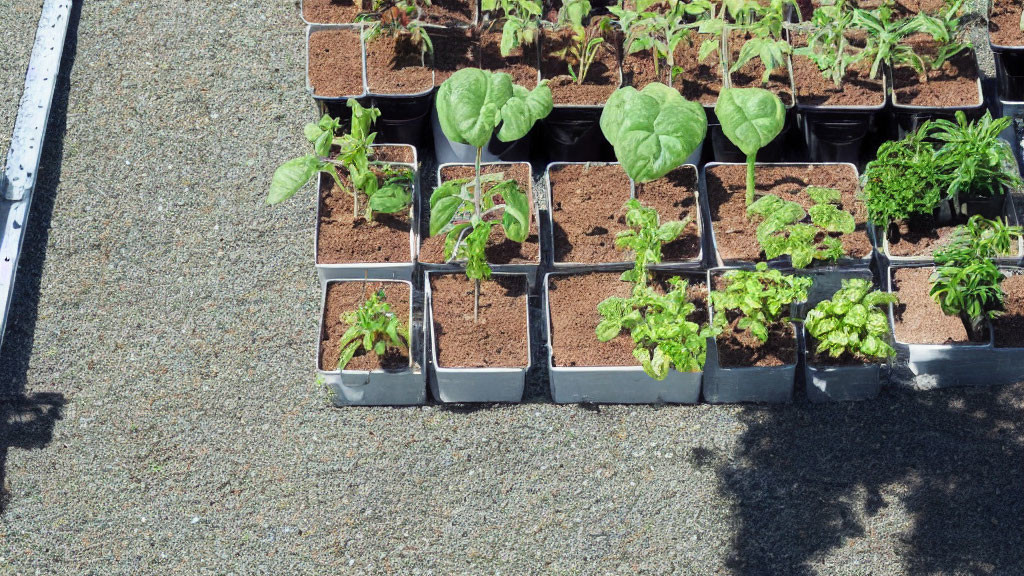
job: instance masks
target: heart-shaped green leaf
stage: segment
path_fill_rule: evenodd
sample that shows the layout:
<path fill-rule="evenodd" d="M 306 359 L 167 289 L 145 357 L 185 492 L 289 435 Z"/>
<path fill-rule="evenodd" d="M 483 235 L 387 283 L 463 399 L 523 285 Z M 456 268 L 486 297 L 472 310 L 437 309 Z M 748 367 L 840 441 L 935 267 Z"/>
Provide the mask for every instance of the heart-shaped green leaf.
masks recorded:
<path fill-rule="evenodd" d="M 277 204 L 291 197 L 309 181 L 320 169 L 320 160 L 316 156 L 308 155 L 290 160 L 276 169 L 273 175 L 267 200 L 268 204 Z"/>
<path fill-rule="evenodd" d="M 513 85 L 513 96 L 506 101 L 501 110 L 501 127 L 497 135 L 498 139 L 503 142 L 510 142 L 525 137 L 535 123 L 535 122 L 548 116 L 553 108 L 553 101 L 551 91 L 546 81 L 542 81 L 539 85 L 531 91 L 519 85 Z"/>
<path fill-rule="evenodd" d="M 501 121 L 501 109 L 513 94 L 511 76 L 506 73 L 494 73 L 474 68 L 465 68 L 456 72 L 441 85 L 437 93 L 436 108 L 439 122 L 446 137 L 455 142 L 472 145 L 477 148 L 483 148 Z"/>
<path fill-rule="evenodd" d="M 776 138 L 783 129 L 786 111 L 782 102 L 773 92 L 759 88 L 731 88 L 722 90 L 715 107 L 715 112 L 728 139 L 749 157 L 755 155 L 757 151 Z"/>

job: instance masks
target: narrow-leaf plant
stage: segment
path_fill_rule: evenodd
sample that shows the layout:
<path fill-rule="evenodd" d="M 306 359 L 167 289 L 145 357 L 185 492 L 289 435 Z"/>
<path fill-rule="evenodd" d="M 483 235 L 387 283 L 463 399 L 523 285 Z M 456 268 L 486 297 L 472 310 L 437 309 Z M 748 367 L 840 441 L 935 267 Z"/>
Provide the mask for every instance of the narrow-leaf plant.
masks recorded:
<path fill-rule="evenodd" d="M 340 355 L 337 369 L 342 371 L 361 348 L 366 353 L 372 352 L 379 356 L 383 356 L 389 348 L 408 351 L 408 331 L 390 308 L 382 288 L 369 297 L 355 310 L 343 314 L 342 319 L 349 327 L 343 335 L 339 343 Z"/>
<path fill-rule="evenodd" d="M 450 140 L 476 147 L 474 180 L 451 180 L 435 189 L 430 199 L 430 235 L 446 234 L 445 259 L 466 258 L 466 275 L 474 281 L 474 320 L 478 319 L 480 280 L 490 278 L 491 271 L 484 252 L 493 222 L 487 217 L 501 213 L 501 226 L 510 240 L 520 243 L 526 239 L 532 216 L 531 201 L 514 180 L 504 180 L 496 183 L 485 196 L 482 186 L 485 182 L 481 174 L 481 151 L 494 134 L 501 142 L 510 142 L 525 137 L 536 121 L 545 118 L 554 107 L 550 89 L 544 80 L 532 91 L 513 83 L 510 74 L 467 68 L 456 72 L 441 85 L 437 93 L 436 110 L 443 132 Z M 495 205 L 495 196 L 500 196 L 504 203 Z"/>
<path fill-rule="evenodd" d="M 746 194 L 746 205 L 750 206 L 754 202 L 755 190 L 755 168 L 757 152 L 777 137 L 784 127 L 786 111 L 784 105 L 777 95 L 767 90 L 759 88 L 725 88 L 721 92 L 715 106 L 715 111 L 726 137 L 745 154 L 747 159 Z"/>

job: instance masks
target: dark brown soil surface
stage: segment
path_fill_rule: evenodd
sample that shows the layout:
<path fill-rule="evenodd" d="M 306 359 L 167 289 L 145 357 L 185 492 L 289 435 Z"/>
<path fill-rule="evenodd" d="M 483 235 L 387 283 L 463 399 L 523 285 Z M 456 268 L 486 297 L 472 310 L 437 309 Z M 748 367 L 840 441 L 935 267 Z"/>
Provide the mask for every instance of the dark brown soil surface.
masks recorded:
<path fill-rule="evenodd" d="M 554 262 L 595 263 L 608 263 L 629 261 L 632 254 L 615 249 L 614 240 L 617 233 L 626 229 L 624 204 L 630 199 L 630 182 L 620 165 L 596 165 L 590 166 L 574 164 L 551 167 L 550 173 L 554 253 Z"/>
<path fill-rule="evenodd" d="M 894 102 L 904 105 L 931 106 L 976 106 L 982 101 L 977 87 L 978 71 L 974 51 L 964 51 L 948 61 L 938 70 L 929 70 L 927 74 L 928 82 L 921 82 L 916 71 L 907 66 L 897 67 L 893 72 Z M 933 42 L 918 41 L 914 43 L 919 54 L 923 56 L 934 51 Z"/>
<path fill-rule="evenodd" d="M 778 95 L 786 106 L 793 104 L 793 98 L 791 80 L 787 69 L 783 67 L 777 69 L 770 75 L 769 80 L 766 84 L 762 83 L 762 76 L 764 72 L 764 67 L 759 58 L 755 58 L 730 75 L 733 87 L 739 88 L 756 87 L 767 89 Z M 743 46 L 751 36 L 743 31 L 735 30 L 730 33 L 729 42 L 730 64 L 736 61 Z"/>
<path fill-rule="evenodd" d="M 469 24 L 475 21 L 478 8 L 478 3 L 474 0 L 432 0 L 431 5 L 424 8 L 422 20 L 427 23 L 443 25 L 460 24 Z"/>
<path fill-rule="evenodd" d="M 343 24 L 355 22 L 357 16 L 361 13 L 367 11 L 373 6 L 370 2 L 364 6 L 361 1 L 341 0 L 303 0 L 302 5 L 303 16 L 306 21 L 313 23 Z"/>
<path fill-rule="evenodd" d="M 548 79 L 555 105 L 603 105 L 611 95 L 620 86 L 619 67 L 615 38 L 610 33 L 601 48 L 582 85 L 577 85 L 568 74 L 567 61 L 558 53 L 565 50 L 570 45 L 572 34 L 571 30 L 544 30 L 542 35 L 541 50 L 541 69 L 543 78 Z M 574 64 L 574 68 L 578 73 L 578 66 Z"/>
<path fill-rule="evenodd" d="M 362 53 L 358 31 L 340 29 L 311 32 L 309 39 L 309 81 L 316 96 L 337 97 L 363 94 Z"/>
<path fill-rule="evenodd" d="M 529 335 L 527 323 L 527 283 L 525 276 L 492 276 L 491 280 L 481 282 L 479 318 L 475 323 L 473 317 L 473 281 L 460 274 L 432 277 L 432 317 L 436 338 L 438 364 L 443 367 L 525 367 L 529 361 Z"/>
<path fill-rule="evenodd" d="M 900 300 L 894 307 L 894 330 L 897 341 L 906 343 L 923 344 L 948 344 L 968 342 L 968 335 L 962 321 L 957 317 L 944 315 L 939 305 L 929 296 L 930 283 L 928 278 L 934 269 L 929 267 L 897 269 L 893 271 L 893 290 Z"/>
<path fill-rule="evenodd" d="M 340 356 L 339 342 L 349 327 L 341 318 L 343 314 L 356 310 L 371 294 L 383 287 L 386 300 L 391 310 L 401 321 L 406 331 L 404 335 L 408 338 L 410 307 L 410 290 L 407 284 L 396 282 L 375 282 L 348 281 L 344 282 L 333 282 L 328 285 L 320 344 L 320 368 L 327 371 L 336 370 Z M 361 350 L 346 364 L 346 370 L 375 370 L 380 369 L 399 370 L 410 366 L 408 350 L 400 350 L 389 349 L 384 356 L 378 356 L 374 353 Z"/>
<path fill-rule="evenodd" d="M 631 336 L 626 332 L 607 342 L 601 342 L 597 339 L 595 330 L 601 319 L 596 306 L 610 296 L 629 297 L 631 284 L 619 280 L 619 273 L 611 273 L 592 273 L 581 275 L 552 276 L 549 282 L 549 297 L 551 320 L 551 342 L 553 349 L 553 365 L 565 367 L 602 366 L 635 366 L 639 364 L 632 353 L 634 346 Z M 681 276 L 690 280 L 688 295 L 698 307 L 689 320 L 703 324 L 707 321 L 706 302 L 706 286 L 698 276 Z"/>
<path fill-rule="evenodd" d="M 844 165 L 807 164 L 794 166 L 781 166 L 761 165 L 755 171 L 756 195 L 774 194 L 784 199 L 800 203 L 805 209 L 812 204 L 804 189 L 810 185 L 838 189 L 842 194 L 842 208 L 854 214 L 857 227 L 854 233 L 841 236 L 846 257 L 863 258 L 870 255 L 872 247 L 867 232 L 867 208 L 856 196 L 858 188 L 858 176 L 852 167 Z M 746 216 L 745 193 L 746 164 L 712 166 L 706 172 L 708 197 L 714 235 L 721 258 L 727 260 L 757 261 L 764 258 L 756 237 L 757 223 Z"/>
<path fill-rule="evenodd" d="M 912 16 L 920 12 L 934 13 L 940 11 L 944 6 L 943 0 L 897 0 L 893 8 L 894 17 L 905 17 Z M 803 20 L 810 21 L 814 8 L 823 5 L 819 0 L 798 0 Z M 862 0 L 858 2 L 850 2 L 850 6 L 870 10 L 878 7 L 882 4 L 881 0 Z"/>
<path fill-rule="evenodd" d="M 1007 46 L 1024 46 L 1024 33 L 1020 29 L 1019 23 L 1021 11 L 1021 3 L 1014 0 L 993 0 L 993 7 L 989 19 L 989 28 L 992 44 Z"/>
<path fill-rule="evenodd" d="M 426 66 L 422 63 L 419 48 L 412 44 L 407 34 L 396 37 L 382 36 L 366 43 L 368 85 L 370 92 L 380 94 L 416 94 L 433 88 L 433 74 L 428 61 Z"/>
<path fill-rule="evenodd" d="M 694 33 L 692 45 L 684 41 L 677 46 L 674 56 L 676 65 L 684 69 L 676 77 L 673 84 L 687 100 L 698 102 L 706 106 L 714 106 L 722 86 L 719 57 L 717 52 L 711 55 L 702 63 L 698 60 L 699 48 L 706 36 Z M 655 74 L 653 61 L 650 50 L 625 56 L 623 60 L 623 84 L 640 89 L 654 81 L 664 83 L 668 80 L 665 66 L 659 67 L 659 74 Z"/>
<path fill-rule="evenodd" d="M 397 145 L 373 145 L 372 149 L 373 155 L 372 160 L 376 161 L 387 162 L 405 163 L 412 164 L 415 160 L 415 155 L 413 149 L 407 146 Z"/>
<path fill-rule="evenodd" d="M 538 263 L 540 253 L 539 228 L 535 212 L 526 241 L 520 244 L 507 239 L 501 226 L 494 226 L 486 249 L 487 260 L 491 264 Z M 532 196 L 532 181 L 529 163 L 514 163 L 516 164 L 483 165 L 482 174 L 504 173 L 506 178 L 515 179 L 521 189 Z M 421 241 L 419 260 L 426 263 L 444 263 L 443 253 L 445 236 L 440 234 L 433 237 L 425 237 Z M 442 181 L 460 178 L 471 178 L 476 174 L 472 165 L 464 166 L 447 166 L 442 171 Z M 494 184 L 484 184 L 484 191 L 489 190 Z"/>
<path fill-rule="evenodd" d="M 538 83 L 539 73 L 537 65 L 537 49 L 536 44 L 527 47 L 525 57 L 523 47 L 516 47 L 507 58 L 502 56 L 500 50 L 501 30 L 499 26 L 495 26 L 492 30 L 483 32 L 480 37 L 480 64 L 483 69 L 511 74 L 514 82 L 532 90 Z"/>
<path fill-rule="evenodd" d="M 637 199 L 658 211 L 662 223 L 689 217 L 690 221 L 679 238 L 663 246 L 663 262 L 684 261 L 699 258 L 701 248 L 700 217 L 696 201 L 696 194 L 698 187 L 696 167 L 691 166 L 681 166 L 664 177 L 651 182 L 638 184 L 636 188 Z"/>
<path fill-rule="evenodd" d="M 1002 287 L 1006 295 L 1004 302 L 1005 314 L 993 321 L 994 326 L 995 346 L 1000 347 L 1008 347 L 1019 348 L 1024 347 L 1024 275 L 1008 275 L 1002 283 Z"/>
<path fill-rule="evenodd" d="M 888 250 L 890 255 L 902 257 L 923 256 L 929 256 L 937 249 L 948 243 L 957 225 L 963 222 L 956 220 L 948 225 L 937 227 L 934 218 L 930 215 L 920 215 L 910 220 L 891 225 L 888 232 L 889 245 Z"/>
<path fill-rule="evenodd" d="M 885 93 L 883 89 L 883 77 L 884 71 L 880 71 L 877 79 L 870 79 L 870 64 L 856 68 L 848 68 L 840 87 L 836 87 L 834 83 L 823 75 L 816 64 L 809 57 L 794 55 L 792 59 L 794 81 L 797 92 L 797 100 L 801 105 L 822 106 L 877 106 L 885 103 Z M 794 47 L 806 46 L 806 37 L 795 33 L 790 36 Z M 861 38 L 853 37 L 850 42 L 858 46 L 863 46 L 863 32 Z"/>
<path fill-rule="evenodd" d="M 791 323 L 781 323 L 770 328 L 768 342 L 762 343 L 747 331 L 739 330 L 736 326 L 739 320 L 739 315 L 728 311 L 727 316 L 730 320 L 730 326 L 717 338 L 720 366 L 724 368 L 757 367 L 772 367 L 796 364 L 796 339 L 794 330 Z"/>
<path fill-rule="evenodd" d="M 458 70 L 463 68 L 479 66 L 478 47 L 478 41 L 474 30 L 449 29 L 430 32 L 434 47 L 434 52 L 432 58 L 435 85 L 439 85 Z"/>
<path fill-rule="evenodd" d="M 411 262 L 412 258 L 409 235 L 412 220 L 409 211 L 391 214 L 375 214 L 372 221 L 365 220 L 363 212 L 368 198 L 360 192 L 360 214 L 354 219 L 351 181 L 343 170 L 339 170 L 339 177 L 347 189 L 340 189 L 331 177 L 322 178 L 320 192 L 320 212 L 318 233 L 317 260 L 322 264 Z"/>

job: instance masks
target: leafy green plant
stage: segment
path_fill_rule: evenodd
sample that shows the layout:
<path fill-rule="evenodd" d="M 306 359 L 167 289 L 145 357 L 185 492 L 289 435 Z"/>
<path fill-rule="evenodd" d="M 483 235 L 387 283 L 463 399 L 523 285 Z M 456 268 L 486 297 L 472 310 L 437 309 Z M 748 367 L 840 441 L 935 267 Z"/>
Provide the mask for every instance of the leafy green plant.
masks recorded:
<path fill-rule="evenodd" d="M 508 57 L 516 47 L 525 47 L 534 44 L 539 35 L 542 10 L 541 3 L 534 0 L 482 0 L 481 4 L 482 10 L 499 13 L 499 19 L 502 23 L 502 35 L 500 45 L 500 52 L 503 57 Z"/>
<path fill-rule="evenodd" d="M 293 196 L 319 172 L 328 172 L 340 188 L 346 189 L 337 172 L 337 167 L 343 168 L 348 174 L 353 186 L 353 217 L 358 219 L 360 194 L 365 194 L 368 200 L 365 213 L 366 220 L 372 219 L 374 212 L 395 213 L 408 208 L 411 203 L 413 174 L 411 170 L 388 167 L 383 168 L 384 182 L 380 182 L 377 173 L 371 168 L 370 161 L 375 133 L 370 133 L 370 127 L 380 114 L 377 108 L 363 108 L 355 99 L 349 99 L 348 105 L 352 112 L 350 133 L 339 135 L 341 122 L 325 114 L 318 123 L 307 124 L 304 129 L 305 136 L 313 145 L 314 150 L 312 154 L 290 160 L 276 169 L 271 182 L 268 203 L 277 204 Z M 340 151 L 336 158 L 329 157 L 333 146 L 338 146 Z"/>
<path fill-rule="evenodd" d="M 386 301 L 385 291 L 381 289 L 369 297 L 355 310 L 343 314 L 342 319 L 349 326 L 339 342 L 340 356 L 337 370 L 344 370 L 355 354 L 361 349 L 382 356 L 391 348 L 408 351 L 408 331 L 390 309 L 390 305 Z"/>
<path fill-rule="evenodd" d="M 831 299 L 820 302 L 807 314 L 804 324 L 808 332 L 817 341 L 817 353 L 826 353 L 833 358 L 839 358 L 845 355 L 866 361 L 881 361 L 893 356 L 895 352 L 889 342 L 889 327 L 886 314 L 882 306 L 897 302 L 897 297 L 893 294 L 872 289 L 871 282 L 862 278 L 842 279 L 842 286 Z"/>
<path fill-rule="evenodd" d="M 748 216 L 758 216 L 761 220 L 757 230 L 757 238 L 768 259 L 789 254 L 794 268 L 805 268 L 815 260 L 826 261 L 836 261 L 844 255 L 841 239 L 832 235 L 854 233 L 856 224 L 853 215 L 840 209 L 841 193 L 837 190 L 812 186 L 805 190 L 814 203 L 806 213 L 800 204 L 771 195 L 764 195 L 748 207 Z M 809 215 L 810 223 L 805 222 Z"/>
<path fill-rule="evenodd" d="M 630 178 L 637 182 L 647 182 L 661 177 L 682 164 L 690 154 L 702 144 L 706 132 L 707 120 L 702 106 L 684 99 L 677 90 L 659 83 L 651 83 L 639 91 L 631 87 L 622 88 L 613 93 L 602 112 L 600 126 L 605 137 L 613 146 L 617 158 Z"/>
<path fill-rule="evenodd" d="M 420 50 L 421 64 L 425 63 L 425 57 L 428 53 L 432 54 L 434 50 L 432 40 L 420 19 L 424 6 L 431 6 L 431 0 L 375 0 L 372 12 L 360 14 L 355 21 L 369 23 L 363 32 L 364 41 L 369 42 L 382 36 L 396 37 L 406 32 L 409 36 L 410 42 Z"/>
<path fill-rule="evenodd" d="M 480 281 L 491 276 L 484 252 L 493 222 L 484 219 L 500 212 L 502 216 L 501 224 L 508 239 L 521 243 L 527 236 L 532 213 L 529 199 L 514 180 L 500 181 L 484 195 L 481 168 L 482 149 L 494 134 L 502 142 L 510 142 L 525 136 L 536 121 L 546 117 L 553 108 L 551 90 L 543 80 L 533 91 L 512 83 L 510 74 L 467 68 L 456 72 L 443 83 L 437 92 L 436 109 L 441 129 L 450 140 L 476 147 L 475 176 L 472 185 L 466 180 L 449 181 L 436 188 L 430 198 L 430 236 L 446 233 L 445 258 L 459 257 L 467 259 L 466 272 L 468 277 L 474 280 L 474 319 L 478 317 Z M 500 196 L 505 203 L 494 204 L 495 196 Z"/>
<path fill-rule="evenodd" d="M 832 81 L 836 88 L 840 87 L 848 69 L 863 60 L 865 52 L 851 44 L 847 36 L 848 32 L 855 28 L 853 25 L 854 15 L 845 0 L 838 0 L 835 4 L 821 7 L 815 10 L 812 19 L 813 32 L 808 36 L 807 45 L 793 50 L 796 54 L 807 57 L 816 64 L 824 77 Z"/>
<path fill-rule="evenodd" d="M 1013 251 L 1013 243 L 1018 241 L 1024 234 L 1024 228 L 1017 226 L 1010 226 L 1000 220 L 991 220 L 975 214 L 967 223 L 956 228 L 948 244 L 935 252 L 934 257 L 937 264 L 942 265 L 969 262 L 976 259 L 989 259 L 1011 255 Z"/>
<path fill-rule="evenodd" d="M 939 173 L 947 176 L 949 181 L 945 193 L 959 209 L 959 197 L 966 195 L 990 196 L 1001 195 L 1009 189 L 1022 187 L 1022 182 L 1016 170 L 1014 157 L 1009 145 L 998 135 L 1010 125 L 1011 119 L 1007 117 L 993 119 L 988 111 L 977 121 L 968 122 L 964 112 L 956 111 L 956 123 L 945 119 L 935 120 L 928 131 L 928 135 L 941 143 L 935 153 L 935 162 Z"/>
<path fill-rule="evenodd" d="M 972 44 L 968 41 L 964 41 L 968 30 L 962 23 L 961 12 L 965 0 L 947 0 L 944 10 L 937 14 L 919 13 L 917 17 L 919 30 L 930 35 L 937 44 L 936 55 L 928 59 L 927 63 L 930 69 L 938 70 L 951 58 L 960 53 L 971 48 Z"/>
<path fill-rule="evenodd" d="M 983 327 L 986 319 L 994 319 L 1001 315 L 1005 295 L 1000 285 L 1004 276 L 995 263 L 988 259 L 975 259 L 967 261 L 953 261 L 938 267 L 931 275 L 929 295 L 938 303 L 945 314 L 960 317 L 972 340 L 978 341 L 983 338 Z"/>
<path fill-rule="evenodd" d="M 725 88 L 721 92 L 715 106 L 715 111 L 726 137 L 747 156 L 747 178 L 746 203 L 749 207 L 754 201 L 755 187 L 755 165 L 757 152 L 780 134 L 785 124 L 785 108 L 779 97 L 767 90 L 759 88 Z"/>
<path fill-rule="evenodd" d="M 867 164 L 864 176 L 863 191 L 871 222 L 885 229 L 891 224 L 915 215 L 931 213 L 942 199 L 943 177 L 937 165 L 931 144 L 926 139 L 931 126 L 926 121 L 919 129 L 902 140 L 885 142 L 879 148 L 876 159 Z"/>
<path fill-rule="evenodd" d="M 792 53 L 792 48 L 787 39 L 783 36 L 784 10 L 787 5 L 792 6 L 799 16 L 799 6 L 795 0 L 771 0 L 765 7 L 756 2 L 751 3 L 745 0 L 742 3 L 744 8 L 739 10 L 737 14 L 750 14 L 750 20 L 740 25 L 741 29 L 753 36 L 744 43 L 734 63 L 729 68 L 730 74 L 736 72 L 755 57 L 760 60 L 765 69 L 762 76 L 762 83 L 767 84 L 772 72 L 787 65 L 789 55 Z"/>
<path fill-rule="evenodd" d="M 892 67 L 899 65 L 910 65 L 925 81 L 925 62 L 914 50 L 912 46 L 904 42 L 910 35 L 920 31 L 923 22 L 917 18 L 894 19 L 892 3 L 887 2 L 873 10 L 855 9 L 853 22 L 868 33 L 867 42 L 864 52 L 864 57 L 872 62 L 870 73 L 871 78 L 877 78 L 882 64 Z"/>
<path fill-rule="evenodd" d="M 783 315 L 792 303 L 806 300 L 807 292 L 813 281 L 810 277 L 785 274 L 778 270 L 769 269 L 765 263 L 758 263 L 755 270 L 731 270 L 724 275 L 725 290 L 716 290 L 711 292 L 709 297 L 712 305 L 719 313 L 714 316 L 714 325 L 717 330 L 725 330 L 730 323 L 726 313 L 730 311 L 738 313 L 737 329 L 749 332 L 762 343 L 768 342 L 770 326 L 789 319 Z"/>
<path fill-rule="evenodd" d="M 637 283 L 646 283 L 649 277 L 648 266 L 662 262 L 662 248 L 664 244 L 671 242 L 678 238 L 689 223 L 690 219 L 662 223 L 656 210 L 643 206 L 637 199 L 631 199 L 625 204 L 626 212 L 626 224 L 630 229 L 617 234 L 615 244 L 618 249 L 628 249 L 634 252 L 634 268 L 623 273 L 621 280 Z"/>
<path fill-rule="evenodd" d="M 603 33 L 611 29 L 611 20 L 606 17 L 600 19 L 596 26 L 588 26 L 588 20 L 591 9 L 591 3 L 587 0 L 566 0 L 558 13 L 556 25 L 560 27 L 568 27 L 573 33 L 572 41 L 563 55 L 567 61 L 569 75 L 577 85 L 583 84 L 605 41 Z M 576 67 L 572 66 L 575 60 Z"/>
<path fill-rule="evenodd" d="M 681 69 L 675 65 L 675 50 L 680 43 L 689 39 L 690 27 L 686 18 L 702 14 L 709 9 L 710 3 L 705 0 L 694 2 L 686 2 L 678 0 L 670 0 L 665 10 L 651 10 L 652 1 L 638 2 L 637 11 L 624 8 L 620 0 L 619 6 L 610 7 L 609 11 L 615 16 L 617 24 L 624 36 L 623 48 L 626 53 L 631 54 L 646 50 L 652 50 L 655 74 L 660 77 L 660 66 L 664 61 L 668 82 L 670 86 Z"/>

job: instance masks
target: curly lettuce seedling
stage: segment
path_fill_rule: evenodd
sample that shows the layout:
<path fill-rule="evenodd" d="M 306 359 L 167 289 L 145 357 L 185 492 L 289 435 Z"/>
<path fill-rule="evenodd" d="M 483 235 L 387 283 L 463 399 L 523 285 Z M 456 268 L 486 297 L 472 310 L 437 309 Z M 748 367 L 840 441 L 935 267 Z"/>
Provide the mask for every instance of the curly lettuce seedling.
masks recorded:
<path fill-rule="evenodd" d="M 763 196 L 748 207 L 748 216 L 758 216 L 761 220 L 757 230 L 757 239 L 769 260 L 788 253 L 795 268 L 805 268 L 815 260 L 826 261 L 836 261 L 844 255 L 841 240 L 833 235 L 854 233 L 856 225 L 854 217 L 840 208 L 841 193 L 834 189 L 811 186 L 805 190 L 814 203 L 806 213 L 799 203 L 782 199 L 774 195 Z M 810 215 L 810 223 L 803 222 Z"/>
<path fill-rule="evenodd" d="M 342 319 L 349 326 L 339 342 L 340 356 L 337 370 L 344 370 L 349 362 L 360 349 L 368 353 L 372 351 L 378 356 L 384 355 L 388 349 L 408 350 L 408 331 L 390 309 L 383 288 L 366 299 L 357 310 L 343 314 Z"/>
<path fill-rule="evenodd" d="M 748 331 L 762 343 L 768 342 L 770 327 L 788 319 L 784 313 L 792 303 L 806 300 L 807 292 L 813 281 L 810 277 L 785 274 L 778 270 L 769 269 L 765 263 L 758 263 L 754 271 L 744 270 L 731 270 L 724 275 L 725 289 L 720 291 L 711 291 L 710 296 L 711 304 L 719 313 L 714 316 L 714 325 L 717 330 L 725 330 L 730 323 L 725 312 L 732 311 L 739 313 L 737 329 Z"/>
<path fill-rule="evenodd" d="M 727 88 L 722 90 L 716 103 L 715 110 L 723 131 L 727 138 L 747 156 L 747 176 L 746 203 L 748 207 L 754 202 L 755 188 L 755 168 L 757 152 L 777 137 L 784 127 L 786 110 L 778 96 L 767 90 L 759 88 Z"/>
<path fill-rule="evenodd" d="M 898 300 L 894 294 L 873 290 L 871 282 L 864 278 L 842 279 L 842 287 L 831 299 L 820 302 L 807 314 L 804 324 L 809 334 L 816 340 L 818 353 L 826 353 L 834 359 L 846 355 L 863 360 L 872 361 L 884 360 L 894 355 L 894 351 L 889 342 L 889 327 L 886 314 L 882 307 Z"/>
<path fill-rule="evenodd" d="M 661 223 L 657 211 L 652 208 L 644 206 L 636 199 L 631 199 L 625 204 L 626 212 L 626 223 L 630 229 L 617 234 L 615 244 L 618 249 L 628 249 L 634 252 L 634 267 L 622 274 L 621 279 L 630 282 L 646 284 L 649 279 L 648 266 L 662 262 L 662 249 L 664 245 L 673 241 L 681 235 L 690 221 L 688 217 L 683 220 Z"/>

